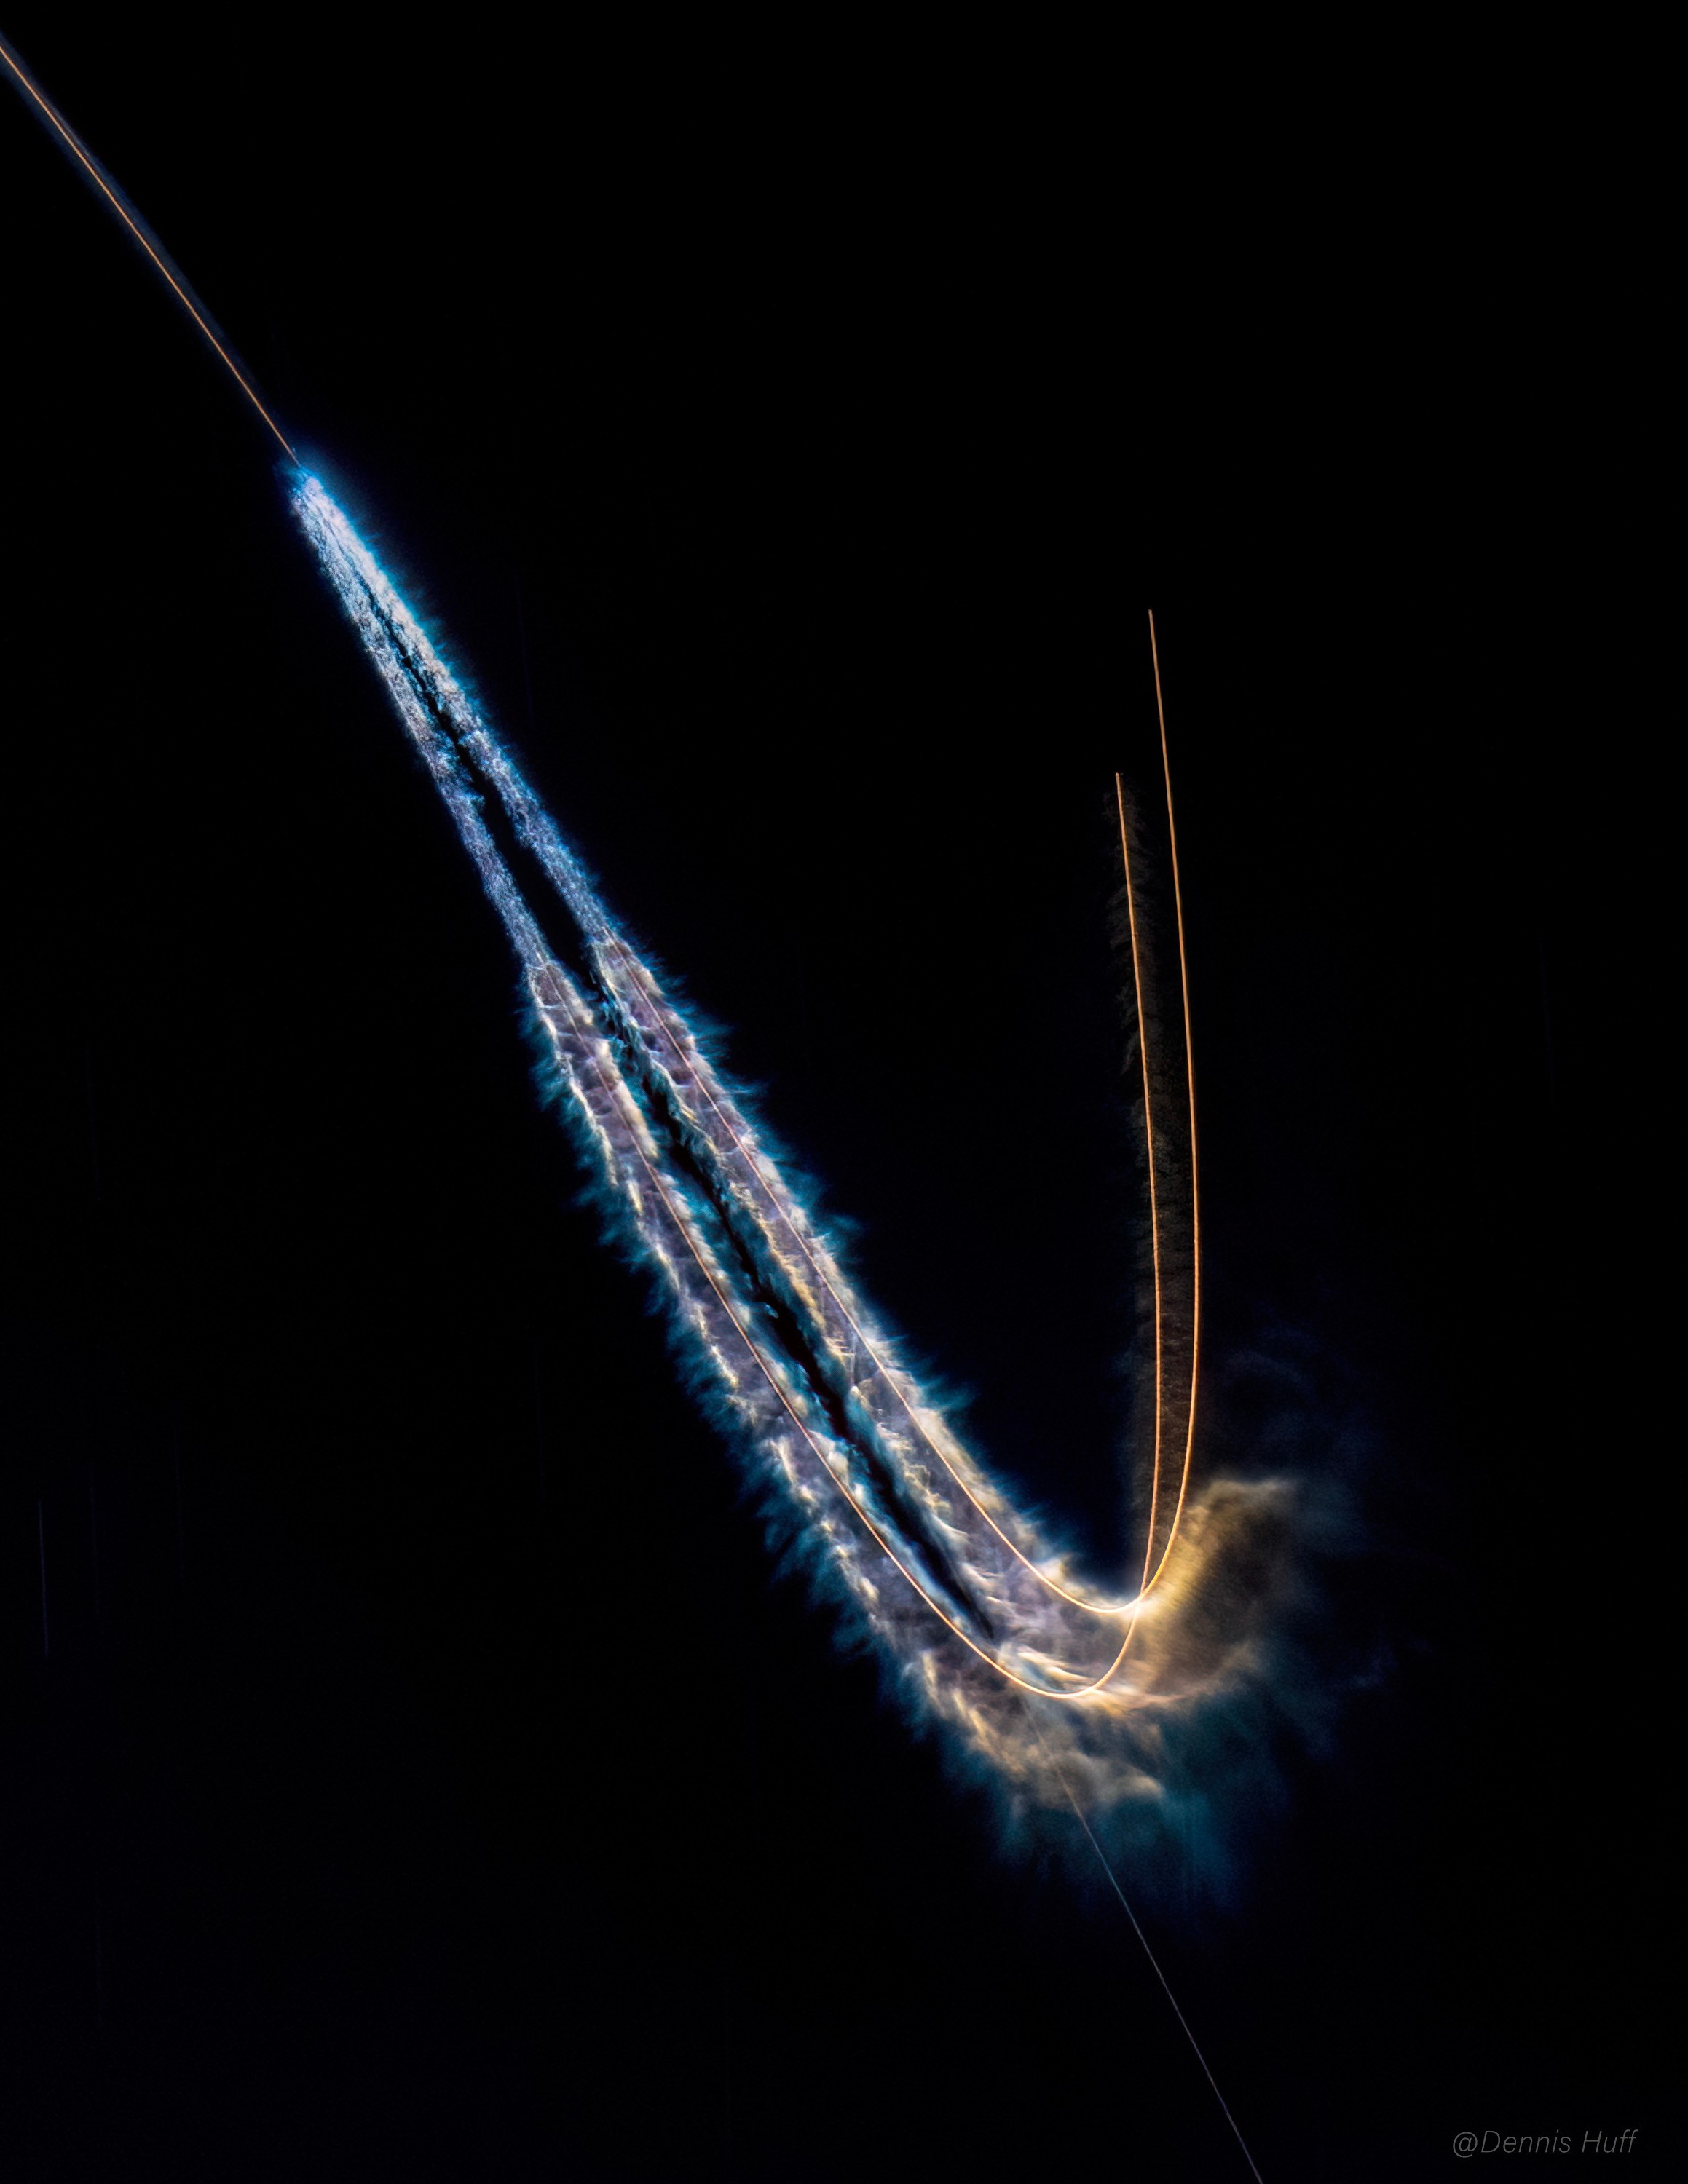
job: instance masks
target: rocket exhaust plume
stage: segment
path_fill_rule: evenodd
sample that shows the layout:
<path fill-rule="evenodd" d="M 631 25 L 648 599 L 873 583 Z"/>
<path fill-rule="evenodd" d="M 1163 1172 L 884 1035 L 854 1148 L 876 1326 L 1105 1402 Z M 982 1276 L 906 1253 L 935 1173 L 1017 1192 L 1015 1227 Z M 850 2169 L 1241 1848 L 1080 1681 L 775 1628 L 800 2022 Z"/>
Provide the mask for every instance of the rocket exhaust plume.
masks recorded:
<path fill-rule="evenodd" d="M 305 472 L 249 371 L 138 214 L 2 40 L 0 61 L 25 101 L 159 274 L 283 452 L 292 510 L 455 823 L 515 954 L 547 1089 L 595 1175 L 615 1232 L 654 1279 L 705 1401 L 726 1427 L 775 1525 L 803 1544 L 816 1585 L 867 1635 L 915 1716 L 948 1732 L 949 1749 L 999 1790 L 1016 1817 L 1071 1808 L 1140 1936 L 1104 1841 L 1154 1850 L 1160 1808 L 1181 1798 L 1186 1830 L 1255 1765 L 1272 1708 L 1263 1691 L 1267 1635 L 1282 1602 L 1291 1493 L 1283 1480 L 1219 1480 L 1192 1495 L 1199 1360 L 1200 1273 L 1193 1088 L 1176 836 L 1166 797 L 1182 1011 L 1172 1038 L 1151 1005 L 1127 798 L 1116 783 L 1146 1139 L 1154 1341 L 1154 1416 L 1140 1576 L 1114 1596 L 1088 1587 L 964 1445 L 842 1266 L 837 1249 L 695 1028 L 613 916 L 534 789 L 320 480 Z M 1172 1291 L 1187 1290 L 1187 1319 L 1174 1312 Z"/>
<path fill-rule="evenodd" d="M 918 1710 L 947 1724 L 1017 1801 L 1053 1808 L 1070 1798 L 1098 1812 L 1155 1793 L 1170 1719 L 1222 1685 L 1241 1655 L 1236 1645 L 1186 1644 L 1189 1604 L 1277 1490 L 1234 1485 L 1188 1507 L 1197 1355 L 1191 1324 L 1182 1436 L 1163 1391 L 1167 1367 L 1154 1098 L 1135 907 L 1132 917 L 1154 1259 L 1155 1407 L 1142 1578 L 1115 1598 L 1087 1589 L 962 1446 L 936 1401 L 901 1362 L 896 1340 L 855 1290 L 833 1246 L 691 1027 L 606 908 L 549 814 L 323 485 L 305 471 L 249 370 L 142 216 L 3 39 L 0 62 L 28 106 L 154 266 L 285 455 L 293 511 L 451 816 L 517 955 L 550 1090 L 597 1173 L 618 1232 L 659 1279 L 677 1333 L 774 1510 L 807 1542 L 816 1576 L 871 1634 Z M 547 894 L 542 918 L 512 871 L 511 845 L 524 856 Z M 1121 792 L 1121 844 L 1131 902 L 1131 844 Z"/>
<path fill-rule="evenodd" d="M 1158 1795 L 1169 1732 L 1245 1667 L 1245 1634 L 1216 1634 L 1201 1604 L 1206 1580 L 1280 1496 L 1277 1488 L 1232 1485 L 1193 1504 L 1188 1496 L 1194 1408 L 1188 1390 L 1167 1431 L 1158 1417 L 1142 1581 L 1112 1598 L 1085 1586 L 959 1440 L 936 1401 L 901 1361 L 896 1340 L 853 1287 L 836 1250 L 676 1003 L 612 916 L 521 770 L 319 480 L 299 472 L 290 488 L 295 515 L 453 818 L 515 950 L 550 1089 L 596 1173 L 617 1229 L 658 1281 L 675 1331 L 763 1492 L 807 1542 L 816 1578 L 869 1632 L 918 1712 L 946 1724 L 1018 1802 L 1101 1811 Z M 520 856 L 545 891 L 537 905 L 515 873 Z M 1145 1105 L 1156 1112 L 1145 1048 Z"/>
<path fill-rule="evenodd" d="M 448 808 L 516 953 L 549 1090 L 595 1173 L 615 1228 L 657 1281 L 675 1334 L 781 1529 L 801 1539 L 817 1582 L 866 1631 L 916 1714 L 942 1725 L 1017 1810 L 1071 1808 L 1137 1936 L 1253 2175 L 1260 2173 L 1115 1872 L 1102 1836 L 1153 1833 L 1169 1769 L 1218 1717 L 1248 1710 L 1257 1663 L 1252 1625 L 1267 1609 L 1269 1585 L 1237 1614 L 1242 1567 L 1259 1580 L 1284 1513 L 1281 1485 L 1221 1482 L 1193 1504 L 1188 1496 L 1195 1418 L 1195 1313 L 1192 1312 L 1181 1435 L 1165 1431 L 1163 1260 L 1154 1118 L 1159 1105 L 1137 976 L 1154 1235 L 1156 1410 L 1142 1583 L 1126 1596 L 1105 1598 L 1087 1589 L 968 1452 L 841 1266 L 836 1250 L 679 1009 L 606 908 L 532 788 L 320 480 L 299 471 L 290 485 L 294 515 Z M 537 910 L 523 892 L 495 824 L 546 889 Z M 1118 789 L 1135 965 L 1140 952 L 1123 788 Z"/>

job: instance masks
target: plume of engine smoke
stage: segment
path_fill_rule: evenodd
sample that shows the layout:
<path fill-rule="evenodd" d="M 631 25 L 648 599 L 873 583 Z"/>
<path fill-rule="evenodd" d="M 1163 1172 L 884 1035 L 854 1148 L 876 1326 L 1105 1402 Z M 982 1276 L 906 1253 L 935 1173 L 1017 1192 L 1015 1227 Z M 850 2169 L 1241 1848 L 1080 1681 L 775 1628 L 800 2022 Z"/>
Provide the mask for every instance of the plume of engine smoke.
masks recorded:
<path fill-rule="evenodd" d="M 895 1340 L 850 1282 L 833 1245 L 685 1015 L 610 915 L 543 805 L 349 522 L 316 478 L 299 474 L 291 488 L 296 518 L 452 817 L 516 951 L 550 1089 L 595 1173 L 618 1233 L 655 1279 L 700 1387 L 824 1586 L 873 1641 L 901 1695 L 1023 1816 L 1079 1807 L 1131 1840 L 1157 1826 L 1173 1780 L 1215 1725 L 1259 1710 L 1265 1637 L 1283 1590 L 1290 1491 L 1282 1481 L 1221 1482 L 1193 1502 L 1152 1591 L 1107 1600 L 1087 1590 L 959 1440 L 939 1405 L 902 1362 Z M 495 832 L 494 816 L 541 874 L 565 920 L 567 949 L 552 944 Z"/>

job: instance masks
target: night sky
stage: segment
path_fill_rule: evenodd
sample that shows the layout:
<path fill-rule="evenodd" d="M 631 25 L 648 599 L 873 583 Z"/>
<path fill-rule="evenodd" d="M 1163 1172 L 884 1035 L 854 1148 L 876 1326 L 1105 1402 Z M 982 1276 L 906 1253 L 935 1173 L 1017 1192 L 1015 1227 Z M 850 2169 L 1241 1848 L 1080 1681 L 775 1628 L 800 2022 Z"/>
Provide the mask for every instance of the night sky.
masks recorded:
<path fill-rule="evenodd" d="M 1067 1528 L 1093 1568 L 1123 1561 L 1135 1213 L 1117 962 L 1112 776 L 1154 788 L 1146 604 L 1157 610 L 1181 827 L 1203 1124 L 1213 1465 L 1300 1464 L 1348 1513 L 1322 1564 L 1322 1736 L 1277 1751 L 1228 1900 L 1193 1870 L 1142 1904 L 1146 1928 L 1269 2184 L 1468 2175 L 1456 2133 L 1640 2129 L 1630 2167 L 1663 2167 L 1656 1931 L 1659 1597 L 1646 1571 L 1666 1521 L 1629 1080 L 1640 858 L 1625 845 L 1611 604 L 1483 488 L 1368 503 L 1349 473 L 1388 406 L 1309 413 L 1270 510 L 1202 455 L 1199 390 L 1151 392 L 1153 328 L 1127 279 L 1149 214 L 1116 120 L 1056 82 L 942 96 L 936 60 L 869 67 L 467 17 L 446 42 L 232 18 L 209 40 L 137 18 L 100 38 L 14 8 L 5 26 L 237 344 L 547 793 L 612 905 L 728 1038 L 727 1056 L 852 1237 L 868 1291 L 964 1408 L 964 1433 L 1021 1495 Z M 1118 1907 L 1059 1828 L 1007 1855 L 990 1800 L 949 1772 L 770 1553 L 734 1458 L 680 1385 L 642 1280 L 601 1243 L 555 1121 L 539 1107 L 506 944 L 332 599 L 292 531 L 264 434 L 134 250 L 10 95 L 0 105 L 7 203 L 5 1073 L 0 1260 L 0 2172 L 19 2179 L 947 2180 L 1247 2174 Z"/>

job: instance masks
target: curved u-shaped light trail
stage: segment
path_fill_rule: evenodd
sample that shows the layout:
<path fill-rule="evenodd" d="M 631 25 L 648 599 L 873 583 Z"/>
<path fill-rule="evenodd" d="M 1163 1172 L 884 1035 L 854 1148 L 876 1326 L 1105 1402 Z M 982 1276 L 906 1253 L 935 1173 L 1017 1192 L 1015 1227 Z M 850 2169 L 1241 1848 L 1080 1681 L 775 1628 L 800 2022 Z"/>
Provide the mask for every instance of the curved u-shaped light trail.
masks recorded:
<path fill-rule="evenodd" d="M 1154 1589 L 1168 1572 L 1186 1502 L 1193 1435 L 1195 1347 L 1177 1504 L 1164 1548 L 1154 1559 L 1164 1412 L 1165 1296 L 1143 975 L 1122 788 L 1118 785 L 1149 1150 L 1155 1317 L 1155 1469 L 1142 1591 L 1126 1603 L 1097 1602 L 1072 1590 L 1058 1560 L 963 1450 L 843 1274 L 831 1248 L 651 969 L 618 929 L 537 798 L 344 515 L 316 479 L 299 473 L 292 488 L 297 517 L 452 815 L 515 948 L 564 1110 L 596 1163 L 609 1201 L 665 1288 L 674 1321 L 701 1358 L 746 1454 L 796 1506 L 828 1574 L 841 1580 L 881 1646 L 930 1704 L 1013 1779 L 1036 1778 L 1069 1802 L 1119 1897 L 1253 2174 L 1254 2160 L 1085 1811 L 1118 1792 L 1120 1769 L 1103 1765 L 1109 1730 L 1126 1731 L 1137 1706 L 1155 1704 L 1120 1675 Z M 476 778 L 493 794 L 521 849 L 531 855 L 568 917 L 577 975 L 526 901 L 487 822 Z M 1080 1665 L 1087 1624 L 1079 1616 L 1123 1624 L 1121 1643 L 1106 1664 Z M 1059 1702 L 1064 1720 L 1087 1714 L 1104 1734 L 1055 1739 L 1037 1702 Z M 1184 1021 L 1193 1161 L 1194 1100 L 1187 992 Z"/>
<path fill-rule="evenodd" d="M 1075 1588 L 1061 1560 L 968 1455 L 841 1270 L 835 1251 L 652 972 L 616 926 L 547 812 L 321 482 L 309 476 L 234 352 L 143 220 L 2 38 L 0 61 L 31 109 L 143 250 L 286 456 L 293 510 L 447 807 L 517 953 L 560 1105 L 601 1173 L 609 1204 L 666 1290 L 674 1325 L 701 1358 L 740 1444 L 805 1529 L 821 1574 L 841 1585 L 913 1696 L 953 1728 L 1010 1789 L 1046 1804 L 1067 1800 L 1105 1869 L 1256 2178 L 1259 2173 L 1086 1814 L 1160 1792 L 1165 1720 L 1227 1681 L 1227 1649 L 1179 1648 L 1176 1624 L 1230 1528 L 1175 1557 L 1188 1506 L 1194 1440 L 1200 1322 L 1200 1240 L 1188 966 L 1157 644 L 1149 618 L 1177 922 L 1188 1104 L 1190 1357 L 1182 1459 L 1172 1518 L 1156 1558 L 1165 1457 L 1166 1317 L 1162 1191 L 1137 894 L 1122 784 L 1116 779 L 1144 1101 L 1154 1281 L 1154 1443 L 1143 1578 L 1135 1598 L 1105 1602 Z M 573 971 L 525 896 L 488 816 L 483 791 L 489 789 L 516 843 L 536 864 L 568 919 Z M 1170 1608 L 1154 1662 L 1121 1672 L 1146 1620 Z M 1111 1659 L 1087 1658 L 1098 1621 L 1124 1631 Z"/>
<path fill-rule="evenodd" d="M 846 1279 L 833 1252 L 684 1020 L 606 911 L 550 816 L 319 481 L 291 470 L 294 509 L 456 823 L 518 956 L 565 1105 L 595 1151 L 609 1191 L 667 1284 L 681 1325 L 707 1358 L 729 1410 L 808 1516 L 830 1507 L 820 1524 L 827 1556 L 874 1626 L 943 1702 L 943 1675 L 886 1597 L 885 1567 L 974 1659 L 1013 1691 L 1064 1702 L 1120 1701 L 1119 1674 L 1151 1596 L 1168 1570 L 1185 1507 L 1195 1429 L 1194 1341 L 1184 1453 L 1173 1520 L 1156 1559 L 1165 1454 L 1163 1224 L 1129 832 L 1120 811 L 1144 1089 L 1154 1297 L 1154 1430 L 1143 1578 L 1133 1599 L 1099 1600 L 1074 1585 L 1062 1561 L 970 1459 Z M 291 462 L 294 450 L 231 347 L 144 220 L 3 40 L 0 59 L 33 110 L 143 252 Z M 492 794 L 569 915 L 584 978 L 565 972 L 488 824 L 476 778 Z M 1194 1113 L 1184 939 L 1171 836 L 1190 1103 L 1193 1223 Z M 1098 1621 L 1123 1633 L 1098 1660 L 1087 1635 Z"/>
<path fill-rule="evenodd" d="M 561 1101 L 595 1157 L 610 1201 L 664 1284 L 678 1324 L 701 1359 L 745 1446 L 817 1530 L 822 1557 L 880 1639 L 946 1713 L 967 1714 L 972 1695 L 949 1688 L 985 1671 L 1014 1691 L 1064 1704 L 1121 1705 L 1131 1695 L 1118 1674 L 1172 1549 L 1177 1519 L 1156 1563 L 1153 1506 L 1142 1588 L 1133 1599 L 1107 1602 L 1075 1587 L 1059 1557 L 969 1456 L 844 1274 L 834 1251 L 679 1010 L 613 920 L 514 760 L 461 687 L 371 552 L 318 480 L 299 472 L 291 487 L 296 515 L 454 818 L 517 954 Z M 514 877 L 511 859 L 528 855 L 567 916 L 567 946 L 555 944 Z M 1154 1502 L 1160 1494 L 1160 1204 L 1152 1199 L 1158 1336 Z M 514 838 L 507 855 L 487 818 L 487 791 Z M 1092 1635 L 1098 1620 L 1116 1635 L 1099 1654 Z M 1153 1130 L 1154 1089 L 1145 1064 L 1145 1099 Z"/>

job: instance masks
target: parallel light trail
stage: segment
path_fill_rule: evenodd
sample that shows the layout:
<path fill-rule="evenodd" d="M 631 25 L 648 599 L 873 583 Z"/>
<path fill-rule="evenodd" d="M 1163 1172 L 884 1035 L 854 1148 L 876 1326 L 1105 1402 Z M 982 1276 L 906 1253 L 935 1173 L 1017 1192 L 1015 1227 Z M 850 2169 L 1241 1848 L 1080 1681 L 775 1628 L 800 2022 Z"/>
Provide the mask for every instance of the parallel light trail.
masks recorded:
<path fill-rule="evenodd" d="M 1137 1936 L 1256 2183 L 1260 2173 L 1091 1821 L 1126 1797 L 1154 1793 L 1160 1731 L 1180 1697 L 1121 1674 L 1132 1639 L 1172 1561 L 1186 1498 L 1195 1397 L 1193 1353 L 1185 1462 L 1171 1528 L 1153 1571 L 1161 1448 L 1162 1291 L 1152 1072 L 1144 1043 L 1143 1067 L 1154 1228 L 1156 1387 L 1154 1477 L 1142 1591 L 1128 1602 L 1090 1597 L 964 1451 L 842 1273 L 834 1252 L 678 1009 L 603 905 L 546 811 L 320 481 L 301 472 L 292 487 L 294 513 L 456 824 L 517 955 L 563 1111 L 595 1162 L 619 1223 L 663 1285 L 674 1321 L 707 1368 L 718 1403 L 763 1482 L 784 1496 L 808 1535 L 819 1574 L 838 1584 L 913 1695 L 1038 1802 L 1067 1802 Z M 487 816 L 484 790 L 565 913 L 566 945 L 555 946 L 523 894 Z M 1117 782 L 1141 1040 L 1144 992 L 1122 785 Z M 1121 1632 L 1117 1650 L 1098 1667 L 1095 1620 Z"/>
<path fill-rule="evenodd" d="M 1188 1111 L 1192 1276 L 1190 1288 L 1191 1328 L 1188 1411 L 1177 1501 L 1165 1553 L 1170 1554 L 1185 1507 L 1193 1456 L 1199 1381 L 1201 1319 L 1201 1231 L 1195 1084 L 1188 972 L 1181 880 L 1157 639 L 1153 613 L 1149 612 L 1149 623 L 1166 809 L 1171 868 L 1172 874 L 1184 1039 Z M 1157 1484 L 1159 1474 L 1159 1448 L 1157 1445 Z"/>
<path fill-rule="evenodd" d="M 1149 1507 L 1145 1534 L 1142 1585 L 1145 1592 L 1149 1585 L 1156 1535 L 1162 1457 L 1165 1405 L 1164 1380 L 1165 1330 L 1160 1243 L 1161 1240 L 1153 1089 L 1141 946 L 1122 777 L 1116 773 L 1115 782 L 1126 890 L 1133 983 L 1134 1010 L 1143 1095 L 1150 1226 L 1153 1309 L 1153 1417 Z"/>
<path fill-rule="evenodd" d="M 1052 1703 L 1086 1793 L 1102 1804 L 1155 1792 L 1165 1710 L 1193 1704 L 1227 1672 L 1211 1653 L 1193 1663 L 1179 1645 L 1180 1610 L 1237 1516 L 1233 1509 L 1207 1545 L 1182 1537 L 1195 1416 L 1193 1384 L 1176 1509 L 1161 1540 L 1165 1429 L 1165 1215 L 1154 1070 L 1143 1061 L 1155 1289 L 1155 1425 L 1142 1580 L 1133 1594 L 1105 1597 L 1086 1585 L 959 1442 L 936 1403 L 899 1362 L 896 1343 L 847 1280 L 835 1251 L 681 1013 L 609 915 L 551 816 L 322 485 L 299 468 L 292 445 L 226 339 L 137 210 L 3 40 L 0 58 L 31 109 L 143 251 L 283 452 L 295 513 L 453 820 L 515 950 L 559 1104 L 598 1168 L 618 1225 L 663 1284 L 676 1328 L 707 1367 L 707 1384 L 737 1440 L 811 1541 L 818 1575 L 843 1591 L 914 1693 L 1011 1785 L 1048 1804 L 1058 1791 L 1026 1737 L 1015 1694 Z M 1140 1031 L 1146 1017 L 1130 852 L 1121 802 Z M 540 916 L 511 860 L 534 872 L 552 905 Z M 546 928 L 561 908 L 566 946 Z"/>
<path fill-rule="evenodd" d="M 1191 1338 L 1183 1454 L 1175 1508 L 1157 1559 L 1165 1417 L 1165 1218 L 1137 894 L 1122 782 L 1116 778 L 1149 1151 L 1154 1340 L 1154 1445 L 1142 1583 L 1131 1598 L 1096 1596 L 965 1451 L 842 1271 L 835 1251 L 677 1006 L 611 916 L 554 822 L 344 515 L 297 456 L 243 365 L 138 214 L 1 38 L 0 58 L 28 103 L 152 263 L 286 455 L 293 511 L 449 811 L 516 953 L 557 1104 L 597 1171 L 615 1223 L 662 1286 L 674 1327 L 704 1368 L 713 1401 L 763 1486 L 808 1546 L 814 1573 L 866 1625 L 912 1703 L 947 1724 L 1016 1802 L 1070 1806 L 1115 1890 L 1255 2176 L 1255 2164 L 1093 1826 L 1165 1796 L 1170 1735 L 1240 1691 L 1251 1669 L 1249 1631 L 1220 1637 L 1185 1613 L 1239 1543 L 1283 1504 L 1279 1488 L 1229 1486 L 1191 1506 L 1200 1320 L 1200 1240 L 1188 967 L 1157 644 L 1150 622 L 1177 920 L 1188 1115 Z M 537 914 L 513 866 L 523 858 L 552 897 Z M 48 1646 L 44 1519 L 37 1505 L 44 1655 Z"/>
<path fill-rule="evenodd" d="M 295 515 L 453 818 L 515 950 L 559 1104 L 595 1163 L 618 1227 L 661 1281 L 677 1329 L 707 1368 L 707 1388 L 764 1485 L 775 1490 L 812 1542 L 819 1575 L 841 1587 L 915 1693 L 1019 1782 L 1059 1792 L 1009 1696 L 1016 1691 L 1084 1716 L 1068 1740 L 1104 1802 L 1143 1777 L 1121 1727 L 1163 1703 L 1126 1655 L 1173 1570 L 1177 1519 L 1160 1552 L 1152 1517 L 1142 1587 L 1133 1597 L 1105 1598 L 1086 1588 L 961 1445 L 933 1399 L 899 1362 L 895 1342 L 847 1279 L 830 1243 L 675 1004 L 614 920 L 520 769 L 320 481 L 299 471 L 291 487 Z M 538 911 L 514 868 L 521 861 L 551 905 Z"/>
<path fill-rule="evenodd" d="M 1140 1589 L 1144 1596 L 1155 1589 L 1177 1545 L 1184 1518 L 1193 1457 L 1200 1362 L 1201 1247 L 1193 1053 L 1186 939 L 1156 633 L 1152 610 L 1148 617 L 1166 813 L 1182 1027 L 1182 1072 L 1187 1096 L 1188 1135 L 1168 1152 L 1165 1112 L 1171 1078 L 1165 1053 L 1151 1047 L 1151 1025 L 1155 1020 L 1143 964 L 1143 916 L 1133 874 L 1132 830 L 1122 776 L 1115 776 L 1116 813 L 1124 875 L 1137 1054 L 1143 1100 L 1151 1256 L 1153 1395 L 1149 1506 Z M 1160 1540 L 1163 1486 L 1169 1486 L 1167 1456 L 1169 1396 L 1171 1312 L 1167 1292 L 1173 1286 L 1187 1290 L 1188 1346 L 1187 1393 L 1182 1394 L 1182 1451 L 1177 1492 L 1164 1543 Z M 1167 1212 L 1169 1172 L 1181 1166 L 1180 1155 L 1188 1155 L 1188 1215 L 1182 1203 Z M 1188 1284 L 1173 1284 L 1168 1270 L 1169 1238 L 1188 1250 Z"/>

